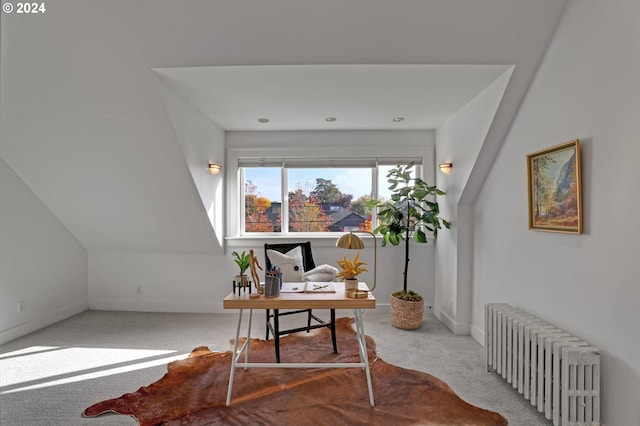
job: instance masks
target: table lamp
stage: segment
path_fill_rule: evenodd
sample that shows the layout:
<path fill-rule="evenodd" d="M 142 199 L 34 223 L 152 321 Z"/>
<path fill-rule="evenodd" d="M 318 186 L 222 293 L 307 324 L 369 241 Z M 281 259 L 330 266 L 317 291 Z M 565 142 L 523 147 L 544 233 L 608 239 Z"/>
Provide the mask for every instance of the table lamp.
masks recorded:
<path fill-rule="evenodd" d="M 376 237 L 374 233 L 367 231 L 350 231 L 350 232 L 339 237 L 336 243 L 336 247 L 346 249 L 355 249 L 360 250 L 365 248 L 364 241 L 354 233 L 364 233 L 373 236 L 374 242 L 374 269 L 373 286 L 368 290 L 373 291 L 376 286 L 377 264 L 377 250 Z M 364 290 L 357 289 L 346 293 L 346 297 L 357 298 L 364 298 L 368 297 L 368 291 Z"/>

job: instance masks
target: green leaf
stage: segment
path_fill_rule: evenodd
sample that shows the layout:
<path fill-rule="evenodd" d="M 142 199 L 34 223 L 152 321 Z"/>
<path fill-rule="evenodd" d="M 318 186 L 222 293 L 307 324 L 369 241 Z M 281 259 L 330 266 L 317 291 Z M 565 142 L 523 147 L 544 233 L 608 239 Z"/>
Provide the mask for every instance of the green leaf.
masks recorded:
<path fill-rule="evenodd" d="M 424 199 L 428 194 L 428 193 L 425 189 L 421 188 L 418 188 L 414 190 L 413 195 L 416 198 L 420 200 Z"/>
<path fill-rule="evenodd" d="M 388 234 L 390 243 L 395 246 L 399 244 L 401 240 L 401 237 L 397 234 Z"/>

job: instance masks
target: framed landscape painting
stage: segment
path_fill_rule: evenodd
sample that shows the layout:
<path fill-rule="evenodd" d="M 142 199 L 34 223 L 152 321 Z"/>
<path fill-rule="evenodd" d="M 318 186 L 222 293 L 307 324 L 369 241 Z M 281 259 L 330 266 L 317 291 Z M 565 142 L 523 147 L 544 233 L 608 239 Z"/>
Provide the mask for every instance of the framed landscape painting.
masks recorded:
<path fill-rule="evenodd" d="M 529 221 L 529 229 L 533 230 L 579 234 L 582 233 L 582 203 L 580 147 L 579 140 L 575 140 L 527 155 Z"/>

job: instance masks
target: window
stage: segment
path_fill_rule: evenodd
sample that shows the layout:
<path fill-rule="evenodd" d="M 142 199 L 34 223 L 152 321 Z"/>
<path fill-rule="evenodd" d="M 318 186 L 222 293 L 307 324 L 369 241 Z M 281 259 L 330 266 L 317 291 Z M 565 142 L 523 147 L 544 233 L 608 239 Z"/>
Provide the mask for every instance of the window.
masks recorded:
<path fill-rule="evenodd" d="M 253 168 L 244 168 L 245 181 L 244 182 L 244 225 L 245 232 L 281 232 L 282 215 L 281 168 L 275 167 Z"/>
<path fill-rule="evenodd" d="M 239 167 L 243 192 L 239 201 L 244 204 L 240 209 L 241 214 L 242 234 L 267 233 L 293 234 L 302 233 L 345 232 L 356 230 L 372 230 L 373 211 L 366 205 L 370 200 L 388 196 L 386 177 L 387 171 L 396 164 L 406 161 L 389 159 L 384 160 L 359 158 L 338 160 L 298 159 L 239 159 Z"/>

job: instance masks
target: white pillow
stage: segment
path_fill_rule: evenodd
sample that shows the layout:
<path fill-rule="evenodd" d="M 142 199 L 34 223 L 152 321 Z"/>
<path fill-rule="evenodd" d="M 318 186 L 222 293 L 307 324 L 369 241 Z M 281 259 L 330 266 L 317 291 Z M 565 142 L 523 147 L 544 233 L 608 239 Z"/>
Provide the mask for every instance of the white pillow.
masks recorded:
<path fill-rule="evenodd" d="M 334 281 L 335 277 L 334 274 L 322 273 L 315 273 L 313 274 L 309 274 L 304 276 L 304 280 L 306 281 L 315 282 L 330 282 Z"/>
<path fill-rule="evenodd" d="M 327 282 L 334 281 L 335 275 L 339 272 L 337 268 L 327 264 L 323 264 L 304 273 L 304 280 L 314 282 Z"/>
<path fill-rule="evenodd" d="M 274 266 L 279 266 L 283 282 L 303 282 L 303 276 L 304 272 L 303 263 L 302 250 L 300 246 L 297 246 L 285 254 L 275 250 L 269 249 L 267 251 L 267 255 L 273 267 Z"/>

